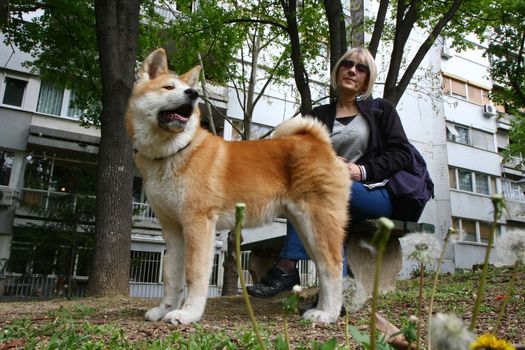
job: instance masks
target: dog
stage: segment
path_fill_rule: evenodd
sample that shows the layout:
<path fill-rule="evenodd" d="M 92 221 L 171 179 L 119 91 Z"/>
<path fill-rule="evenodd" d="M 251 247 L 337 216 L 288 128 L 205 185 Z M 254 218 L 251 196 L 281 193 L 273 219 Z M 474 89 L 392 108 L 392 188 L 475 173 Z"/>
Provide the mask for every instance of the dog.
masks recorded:
<path fill-rule="evenodd" d="M 146 320 L 156 321 L 161 320 L 175 324 L 187 324 L 199 321 L 204 313 L 212 267 L 216 230 L 229 230 L 235 226 L 235 203 L 246 203 L 244 227 L 257 227 L 268 223 L 281 214 L 286 216 L 297 228 L 309 255 L 316 263 L 320 284 L 318 306 L 302 314 L 304 318 L 315 322 L 332 323 L 338 318 L 342 302 L 342 246 L 345 235 L 350 178 L 347 168 L 337 157 L 331 146 L 328 133 L 323 124 L 312 118 L 292 118 L 276 128 L 271 139 L 247 141 L 226 141 L 200 127 L 200 114 L 197 104 L 198 96 L 197 88 L 201 67 L 197 66 L 181 76 L 169 71 L 166 54 L 163 49 L 157 49 L 148 56 L 139 71 L 129 102 L 126 118 L 126 126 L 135 148 L 134 163 L 142 174 L 147 198 L 161 225 L 166 251 L 163 268 L 164 292 L 160 305 L 147 311 L 145 315 Z M 185 283 L 188 289 L 184 300 Z"/>

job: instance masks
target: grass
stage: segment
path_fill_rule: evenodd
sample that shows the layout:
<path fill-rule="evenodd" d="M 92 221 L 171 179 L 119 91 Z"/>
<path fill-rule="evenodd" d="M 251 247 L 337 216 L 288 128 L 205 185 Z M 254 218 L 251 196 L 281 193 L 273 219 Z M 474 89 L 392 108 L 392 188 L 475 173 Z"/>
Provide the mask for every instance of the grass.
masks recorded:
<path fill-rule="evenodd" d="M 176 326 L 159 322 L 143 322 L 143 312 L 158 301 L 125 298 L 101 299 L 89 298 L 73 300 L 29 301 L 0 303 L 0 350 L 11 349 L 209 349 L 259 349 L 257 338 L 253 332 L 241 297 L 210 298 L 203 320 L 198 325 Z M 480 274 L 476 271 L 443 276 L 437 290 L 434 312 L 454 312 L 468 324 L 471 315 Z M 334 325 L 315 325 L 305 321 L 297 314 L 288 318 L 291 344 L 295 349 L 334 349 L 336 344 L 345 345 L 343 317 Z M 410 316 L 417 313 L 418 283 L 414 280 L 399 281 L 397 291 L 380 296 L 378 306 L 380 313 L 400 328 Z M 252 300 L 255 315 L 267 349 L 285 349 L 286 345 L 283 334 L 283 314 L 281 304 L 282 296 L 271 300 Z M 495 320 L 505 294 L 511 270 L 490 268 L 487 289 L 476 330 L 476 334 L 482 334 L 489 330 Z M 522 321 L 525 314 L 525 269 L 521 268 L 517 281 L 514 297 L 509 300 L 506 316 L 497 335 L 515 344 L 525 343 L 525 325 Z M 363 310 L 350 316 L 350 324 L 363 330 L 369 322 L 369 305 Z M 301 304 L 308 305 L 312 300 L 316 290 L 312 290 Z M 431 288 L 429 275 L 425 281 L 425 294 L 428 298 Z M 356 348 L 356 343 L 351 341 L 351 348 Z"/>

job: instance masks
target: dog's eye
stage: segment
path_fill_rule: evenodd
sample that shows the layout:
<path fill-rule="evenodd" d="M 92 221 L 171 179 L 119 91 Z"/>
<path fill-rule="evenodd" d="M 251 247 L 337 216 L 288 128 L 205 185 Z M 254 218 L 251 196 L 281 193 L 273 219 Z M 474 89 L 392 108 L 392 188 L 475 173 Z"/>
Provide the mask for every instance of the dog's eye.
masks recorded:
<path fill-rule="evenodd" d="M 172 90 L 173 88 L 173 86 L 168 85 L 163 87 L 163 88 L 167 90 Z"/>

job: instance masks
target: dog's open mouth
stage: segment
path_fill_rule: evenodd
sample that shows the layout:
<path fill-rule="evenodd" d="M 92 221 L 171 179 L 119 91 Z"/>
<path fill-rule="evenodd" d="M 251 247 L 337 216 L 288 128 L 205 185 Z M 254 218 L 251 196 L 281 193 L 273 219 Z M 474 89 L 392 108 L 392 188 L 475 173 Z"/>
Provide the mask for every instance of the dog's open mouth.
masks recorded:
<path fill-rule="evenodd" d="M 185 124 L 193 113 L 193 106 L 190 104 L 186 104 L 174 110 L 168 110 L 159 112 L 158 117 L 159 125 L 162 127 L 166 127 L 170 125 L 170 124 L 174 122 L 178 124 Z"/>

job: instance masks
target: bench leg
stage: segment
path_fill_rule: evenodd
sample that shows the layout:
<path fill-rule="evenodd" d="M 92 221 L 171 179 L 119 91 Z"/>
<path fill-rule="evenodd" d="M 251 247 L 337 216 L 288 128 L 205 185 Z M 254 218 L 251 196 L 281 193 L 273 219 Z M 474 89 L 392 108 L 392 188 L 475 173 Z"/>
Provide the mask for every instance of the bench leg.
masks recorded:
<path fill-rule="evenodd" d="M 372 234 L 364 232 L 362 233 L 354 233 L 350 232 L 347 239 L 347 255 L 349 268 L 357 281 L 361 283 L 370 296 L 372 295 L 375 270 L 375 258 L 368 249 L 361 246 L 360 242 L 364 240 L 367 244 L 371 244 Z M 395 290 L 397 277 L 402 267 L 402 253 L 400 243 L 398 237 L 391 237 L 387 245 L 383 256 L 383 260 L 380 278 L 379 291 L 382 293 Z"/>

